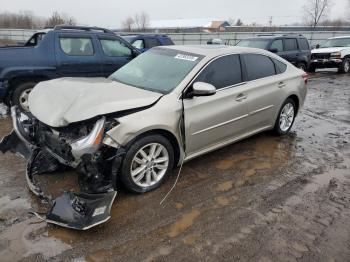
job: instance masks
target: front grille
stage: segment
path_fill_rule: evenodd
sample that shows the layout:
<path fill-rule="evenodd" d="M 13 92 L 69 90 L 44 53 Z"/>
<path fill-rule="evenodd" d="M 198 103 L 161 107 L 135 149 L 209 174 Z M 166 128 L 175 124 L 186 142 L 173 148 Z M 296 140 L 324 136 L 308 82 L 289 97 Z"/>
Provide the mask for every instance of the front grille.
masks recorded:
<path fill-rule="evenodd" d="M 317 54 L 312 54 L 311 59 L 329 59 L 330 57 L 330 53 L 315 53 Z"/>

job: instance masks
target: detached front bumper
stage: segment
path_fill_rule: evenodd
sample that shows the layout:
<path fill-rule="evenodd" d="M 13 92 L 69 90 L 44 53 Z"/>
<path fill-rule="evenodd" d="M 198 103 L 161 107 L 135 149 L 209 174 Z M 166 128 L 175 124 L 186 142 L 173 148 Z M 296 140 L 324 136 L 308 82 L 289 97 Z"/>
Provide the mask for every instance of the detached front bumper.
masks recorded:
<path fill-rule="evenodd" d="M 310 63 L 310 66 L 316 68 L 337 68 L 341 65 L 343 60 L 342 59 L 334 58 L 331 58 L 327 59 L 312 59 Z"/>
<path fill-rule="evenodd" d="M 102 139 L 99 134 L 99 130 L 102 130 L 101 125 L 104 126 L 104 121 L 98 120 L 94 127 L 88 135 L 80 139 L 67 143 L 43 131 L 38 128 L 38 121 L 31 117 L 22 113 L 14 107 L 11 110 L 14 130 L 7 136 L 2 139 L 0 143 L 0 151 L 4 153 L 9 151 L 25 157 L 28 161 L 26 176 L 29 189 L 40 198 L 52 204 L 51 210 L 45 217 L 35 214 L 49 223 L 80 230 L 85 230 L 102 223 L 106 222 L 110 217 L 110 210 L 117 193 L 115 189 L 116 177 L 116 172 L 119 168 L 121 161 L 122 154 L 120 150 L 113 156 L 113 166 L 111 174 L 103 174 L 101 170 L 97 168 L 100 163 L 94 162 L 89 160 L 100 161 L 104 161 L 104 159 L 100 159 L 96 156 L 101 154 L 99 147 L 91 137 L 98 136 L 101 141 Z M 67 166 L 75 168 L 79 171 L 87 171 L 80 174 L 81 180 L 86 184 L 80 183 L 82 193 L 66 192 L 61 196 L 53 200 L 46 196 L 34 178 L 38 175 L 50 173 L 67 168 Z M 95 148 L 87 146 L 91 143 Z M 97 176 L 98 180 L 94 180 Z"/>

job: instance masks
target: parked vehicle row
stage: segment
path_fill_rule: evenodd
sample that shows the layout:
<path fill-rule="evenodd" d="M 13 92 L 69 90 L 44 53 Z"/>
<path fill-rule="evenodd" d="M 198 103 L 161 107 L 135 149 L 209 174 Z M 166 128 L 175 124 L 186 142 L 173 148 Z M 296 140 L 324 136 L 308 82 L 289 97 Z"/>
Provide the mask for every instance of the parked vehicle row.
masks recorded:
<path fill-rule="evenodd" d="M 301 35 L 282 35 L 278 36 L 274 35 L 261 35 L 254 38 L 245 39 L 239 42 L 236 46 L 259 48 L 264 49 L 277 54 L 291 63 L 302 70 L 307 71 L 310 63 L 311 55 L 311 51 L 310 46 L 307 39 Z"/>

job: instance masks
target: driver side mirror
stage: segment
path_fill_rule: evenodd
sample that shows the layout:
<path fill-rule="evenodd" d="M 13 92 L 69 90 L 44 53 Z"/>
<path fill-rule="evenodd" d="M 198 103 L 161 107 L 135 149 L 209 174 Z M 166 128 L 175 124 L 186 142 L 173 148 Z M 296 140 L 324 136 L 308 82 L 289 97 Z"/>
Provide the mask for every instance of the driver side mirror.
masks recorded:
<path fill-rule="evenodd" d="M 314 47 L 317 49 L 321 48 L 320 47 L 320 44 L 318 44 Z"/>
<path fill-rule="evenodd" d="M 216 88 L 212 85 L 208 83 L 200 82 L 195 82 L 193 85 L 192 89 L 193 89 L 191 93 L 192 96 L 210 96 L 216 94 Z"/>

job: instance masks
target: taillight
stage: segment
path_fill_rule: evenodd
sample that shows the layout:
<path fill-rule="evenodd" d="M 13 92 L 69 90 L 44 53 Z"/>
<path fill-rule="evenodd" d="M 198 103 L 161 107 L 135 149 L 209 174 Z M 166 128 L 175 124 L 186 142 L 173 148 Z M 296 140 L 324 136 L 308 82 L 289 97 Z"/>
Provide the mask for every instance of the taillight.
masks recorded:
<path fill-rule="evenodd" d="M 303 79 L 306 86 L 308 83 L 309 75 L 306 73 L 305 72 L 302 76 Z"/>

